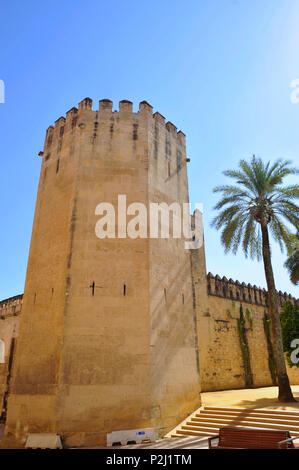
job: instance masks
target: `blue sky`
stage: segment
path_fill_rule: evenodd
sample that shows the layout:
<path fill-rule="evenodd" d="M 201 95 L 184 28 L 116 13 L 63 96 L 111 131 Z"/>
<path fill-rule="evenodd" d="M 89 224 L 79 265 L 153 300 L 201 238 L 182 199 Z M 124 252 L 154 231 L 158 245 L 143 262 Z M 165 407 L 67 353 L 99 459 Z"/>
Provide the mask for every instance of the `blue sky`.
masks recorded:
<path fill-rule="evenodd" d="M 5 103 L 0 105 L 0 154 L 1 158 L 0 213 L 1 220 L 0 243 L 1 268 L 0 275 L 0 300 L 23 292 L 40 166 L 38 152 L 42 149 L 46 128 L 69 109 L 89 95 L 97 106 L 98 99 L 109 98 L 118 106 L 118 101 L 125 98 L 133 101 L 136 112 L 140 101 L 145 100 L 186 133 L 189 162 L 189 183 L 191 203 L 203 202 L 204 214 L 207 271 L 265 287 L 263 265 L 245 259 L 241 251 L 237 256 L 225 255 L 220 242 L 220 234 L 210 227 L 217 196 L 211 192 L 213 187 L 224 182 L 223 170 L 236 167 L 241 158 L 249 159 L 253 153 L 267 160 L 290 159 L 299 167 L 299 105 L 291 102 L 291 81 L 299 78 L 299 0 L 214 0 L 158 1 L 54 0 L 50 2 L 11 0 L 3 0 L 0 5 L 0 77 L 5 83 Z M 273 246 L 273 259 L 277 288 L 289 292 L 298 297 L 298 288 L 291 284 L 283 264 L 285 257 Z"/>

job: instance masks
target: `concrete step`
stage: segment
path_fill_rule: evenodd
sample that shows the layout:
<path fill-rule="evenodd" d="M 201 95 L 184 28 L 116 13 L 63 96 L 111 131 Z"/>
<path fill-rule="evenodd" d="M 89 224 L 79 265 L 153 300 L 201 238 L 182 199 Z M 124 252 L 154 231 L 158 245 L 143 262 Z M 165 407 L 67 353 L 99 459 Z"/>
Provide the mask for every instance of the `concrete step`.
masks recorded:
<path fill-rule="evenodd" d="M 219 434 L 219 428 L 227 426 L 241 427 L 245 427 L 249 429 L 272 429 L 289 430 L 292 437 L 299 436 L 299 412 L 294 411 L 274 410 L 268 410 L 240 408 L 208 407 L 203 407 L 200 411 L 195 413 L 186 420 L 171 433 L 172 437 L 187 436 L 211 436 Z"/>
<path fill-rule="evenodd" d="M 210 427 L 206 428 L 200 427 L 200 431 L 204 433 L 204 429 L 205 429 L 209 430 L 207 431 L 208 433 L 219 434 L 219 429 L 227 426 L 223 425 L 225 426 L 221 426 L 213 428 Z M 239 425 L 234 425 L 233 427 L 239 428 L 254 429 L 270 429 L 260 426 L 245 425 L 242 423 Z M 195 426 L 184 426 L 180 427 L 185 431 L 195 432 L 197 431 L 197 427 Z M 299 436 L 298 432 L 290 431 L 290 433 L 291 437 L 295 437 Z"/>
<path fill-rule="evenodd" d="M 252 421 L 238 421 L 232 422 L 228 421 L 224 422 L 224 421 L 213 422 L 207 421 L 208 422 L 198 421 L 192 421 L 187 421 L 186 425 L 194 427 L 202 427 L 204 426 L 218 428 L 226 426 L 252 427 L 257 428 L 269 429 L 273 429 L 288 430 L 296 435 L 299 435 L 299 427 L 295 427 L 288 425 L 278 425 L 274 423 L 272 424 L 265 423 Z"/>
<path fill-rule="evenodd" d="M 204 430 L 202 431 L 197 431 L 179 429 L 176 432 L 172 437 L 180 437 L 181 435 L 192 436 L 205 436 L 209 437 L 210 436 L 214 436 L 218 434 L 218 432 L 213 432 Z"/>
<path fill-rule="evenodd" d="M 234 425 L 234 423 L 245 422 L 250 422 L 261 423 L 267 425 L 275 425 L 279 429 L 284 429 L 285 426 L 291 427 L 293 429 L 299 431 L 299 421 L 278 420 L 266 418 L 259 418 L 248 416 L 237 416 L 239 417 L 222 416 L 218 418 L 215 416 L 211 417 L 203 416 L 197 414 L 195 417 L 192 417 L 192 421 L 197 422 L 203 422 L 218 423 L 229 424 Z"/>

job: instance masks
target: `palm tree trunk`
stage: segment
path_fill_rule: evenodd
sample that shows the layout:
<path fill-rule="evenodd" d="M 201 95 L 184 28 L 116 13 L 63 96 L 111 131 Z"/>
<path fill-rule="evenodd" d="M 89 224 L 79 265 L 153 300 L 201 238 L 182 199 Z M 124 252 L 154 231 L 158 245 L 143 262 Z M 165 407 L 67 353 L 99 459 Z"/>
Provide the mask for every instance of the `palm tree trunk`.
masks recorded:
<path fill-rule="evenodd" d="M 278 400 L 284 402 L 289 402 L 296 401 L 293 396 L 288 377 L 286 367 L 283 350 L 282 335 L 280 320 L 280 315 L 276 290 L 275 285 L 271 260 L 271 255 L 268 230 L 267 225 L 262 220 L 261 224 L 262 238 L 264 267 L 268 291 L 268 300 L 269 312 L 271 320 L 271 324 L 273 340 L 273 346 L 277 370 L 277 378 L 279 391 Z"/>

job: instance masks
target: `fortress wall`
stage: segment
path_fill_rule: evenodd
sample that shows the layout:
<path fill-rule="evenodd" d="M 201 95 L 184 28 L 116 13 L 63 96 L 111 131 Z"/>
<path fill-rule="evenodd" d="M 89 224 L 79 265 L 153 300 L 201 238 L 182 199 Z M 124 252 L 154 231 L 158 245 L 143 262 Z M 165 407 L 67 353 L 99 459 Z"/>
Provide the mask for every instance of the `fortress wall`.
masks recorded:
<path fill-rule="evenodd" d="M 239 307 L 235 312 L 230 299 L 209 295 L 208 302 L 208 310 L 206 317 L 208 324 L 208 335 L 206 339 L 205 345 L 201 344 L 201 350 L 205 348 L 205 353 L 201 362 L 201 382 L 203 391 L 241 388 L 245 387 L 244 367 L 241 352 L 237 318 L 239 317 Z M 246 326 L 250 358 L 253 376 L 253 383 L 255 387 L 262 386 L 272 385 L 271 375 L 268 364 L 268 359 L 267 344 L 263 326 L 263 318 L 265 307 L 256 305 L 253 306 L 246 303 L 242 302 L 243 308 L 250 307 L 253 314 L 253 325 L 252 329 L 246 319 Z M 233 319 L 229 318 L 227 311 L 228 309 L 232 312 Z"/>
<path fill-rule="evenodd" d="M 233 308 L 233 299 L 238 306 L 237 292 L 248 297 L 248 287 L 236 282 L 211 275 L 205 276 L 205 263 L 204 250 L 198 250 L 192 257 L 193 267 L 199 275 L 194 278 L 196 293 L 195 299 L 197 311 L 198 341 L 198 347 L 200 355 L 200 369 L 201 391 L 208 391 L 237 388 L 245 388 L 244 369 L 241 352 L 237 324 L 238 311 Z M 246 324 L 254 386 L 272 386 L 272 380 L 268 363 L 268 352 L 262 317 L 267 310 L 265 290 L 256 288 L 257 296 L 260 301 L 260 305 L 251 302 L 241 301 L 245 312 L 248 306 L 253 314 L 254 323 L 252 329 L 247 319 Z M 7 389 L 8 369 L 12 343 L 12 339 L 17 336 L 23 296 L 19 295 L 0 302 L 0 338 L 5 344 L 5 363 L 0 364 L 0 406 L 3 407 L 4 394 Z M 299 386 L 299 368 L 286 366 L 291 384 Z M 163 297 L 162 286 L 152 299 L 154 307 L 154 302 Z M 280 301 L 295 301 L 290 295 L 280 293 Z M 233 292 L 234 299 L 223 297 L 223 288 Z M 159 336 L 165 335 L 165 323 L 160 323 Z M 229 318 L 227 310 L 231 311 L 233 319 Z M 175 295 L 169 291 L 170 299 Z M 153 407 L 154 412 L 157 413 L 158 409 Z M 175 311 L 174 305 L 170 309 Z M 218 284 L 217 293 L 215 285 Z M 154 282 L 153 287 L 157 288 Z"/>
<path fill-rule="evenodd" d="M 254 386 L 272 386 L 272 380 L 268 363 L 268 352 L 262 317 L 267 310 L 266 291 L 221 278 L 219 276 L 205 275 L 205 259 L 204 250 L 198 250 L 192 255 L 193 271 L 199 274 L 193 277 L 196 291 L 195 299 L 197 312 L 198 340 L 198 347 L 200 355 L 200 369 L 201 391 L 208 391 L 239 388 L 245 388 L 244 369 L 240 346 L 237 321 L 240 311 L 233 309 L 233 301 L 240 305 L 237 295 L 239 292 L 239 298 L 247 295 L 247 301 L 241 300 L 245 312 L 247 307 L 252 310 L 254 323 L 252 329 L 247 319 L 246 324 Z M 17 336 L 23 296 L 21 295 L 0 302 L 0 338 L 5 342 L 5 363 L 0 364 L 0 405 L 3 406 L 4 393 L 7 388 L 9 357 L 11 350 L 12 339 Z M 286 366 L 291 384 L 299 386 L 299 368 Z M 164 294 L 161 285 L 152 298 L 152 305 L 161 300 Z M 287 294 L 280 292 L 280 302 L 287 300 L 294 302 L 293 298 Z M 249 292 L 255 299 L 254 290 L 260 303 L 249 302 Z M 167 330 L 162 321 L 158 335 L 163 336 Z M 175 299 L 175 294 L 169 291 L 171 302 Z M 233 298 L 225 297 L 226 292 L 230 294 L 232 290 Z M 233 319 L 229 318 L 227 310 L 231 311 Z M 153 288 L 157 289 L 157 285 L 153 281 Z M 157 413 L 158 409 L 153 407 L 153 412 Z M 175 312 L 175 302 L 171 309 Z M 157 274 L 156 283 L 160 280 Z M 168 385 L 168 390 L 172 389 Z M 181 289 L 179 291 L 181 297 Z"/>
<path fill-rule="evenodd" d="M 0 317 L 2 320 L 6 319 L 11 316 L 15 316 L 19 315 L 21 311 L 23 298 L 23 294 L 22 294 L 0 301 Z"/>
<path fill-rule="evenodd" d="M 217 276 L 213 276 L 209 273 L 207 277 L 207 290 L 208 294 L 199 311 L 198 330 L 199 328 L 200 365 L 201 387 L 202 391 L 207 391 L 238 388 L 245 388 L 245 382 L 244 365 L 241 351 L 238 327 L 239 309 L 241 302 L 246 318 L 246 308 L 251 309 L 253 323 L 252 328 L 247 317 L 246 319 L 246 332 L 248 343 L 248 347 L 254 387 L 273 386 L 268 359 L 268 349 L 263 320 L 264 315 L 267 311 L 267 292 L 255 286 L 247 285 Z M 287 368 L 291 384 L 297 385 L 299 381 L 299 368 Z M 287 300 L 294 303 L 295 299 L 287 294 L 279 292 L 280 305 Z M 229 309 L 233 318 L 227 313 Z M 233 301 L 237 308 L 236 310 L 233 305 Z"/>
<path fill-rule="evenodd" d="M 2 343 L 1 348 L 4 348 L 4 358 L 0 356 L 0 416 L 4 417 L 6 412 L 6 393 L 8 390 L 11 374 L 12 361 L 15 349 L 15 339 L 18 333 L 19 319 L 19 315 L 21 312 L 23 295 L 18 295 L 0 302 L 0 339 Z"/>

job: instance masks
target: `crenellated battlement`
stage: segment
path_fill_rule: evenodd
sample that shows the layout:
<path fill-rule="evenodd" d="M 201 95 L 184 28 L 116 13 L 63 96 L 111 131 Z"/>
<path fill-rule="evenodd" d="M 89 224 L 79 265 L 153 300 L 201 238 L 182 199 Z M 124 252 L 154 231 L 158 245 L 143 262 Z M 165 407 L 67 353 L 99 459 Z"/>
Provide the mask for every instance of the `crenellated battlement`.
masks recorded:
<path fill-rule="evenodd" d="M 214 276 L 210 271 L 207 276 L 207 283 L 208 295 L 212 295 L 237 301 L 259 305 L 267 307 L 268 305 L 268 292 L 263 288 L 255 286 L 257 285 L 246 284 L 243 282 L 235 281 L 230 278 L 229 281 L 224 275 L 222 278 L 218 275 Z M 289 294 L 279 291 L 278 294 L 280 307 L 284 302 L 288 301 L 294 304 L 299 301 Z"/>
<path fill-rule="evenodd" d="M 101 99 L 97 110 L 93 109 L 93 102 L 91 98 L 87 97 L 78 104 L 78 108 L 74 107 L 67 111 L 65 116 L 61 116 L 55 121 L 54 125 L 50 125 L 47 130 L 45 142 L 45 150 L 44 155 L 46 156 L 53 141 L 60 143 L 60 148 L 62 144 L 63 134 L 68 131 L 72 131 L 77 128 L 82 129 L 86 128 L 86 123 L 91 119 L 101 123 L 108 121 L 112 118 L 129 118 L 130 115 L 135 118 L 144 117 L 152 118 L 152 124 L 161 126 L 171 136 L 176 139 L 179 145 L 184 146 L 186 142 L 185 135 L 181 130 L 177 131 L 177 127 L 171 122 L 166 120 L 164 116 L 157 111 L 153 115 L 153 107 L 145 101 L 140 102 L 138 112 L 133 112 L 133 103 L 128 100 L 123 100 L 119 101 L 118 110 L 113 110 L 113 102 L 108 99 Z M 42 151 L 39 156 L 43 156 Z"/>
<path fill-rule="evenodd" d="M 22 294 L 0 301 L 0 319 L 4 319 L 9 316 L 14 316 L 19 315 L 21 311 L 23 298 L 23 294 Z"/>

